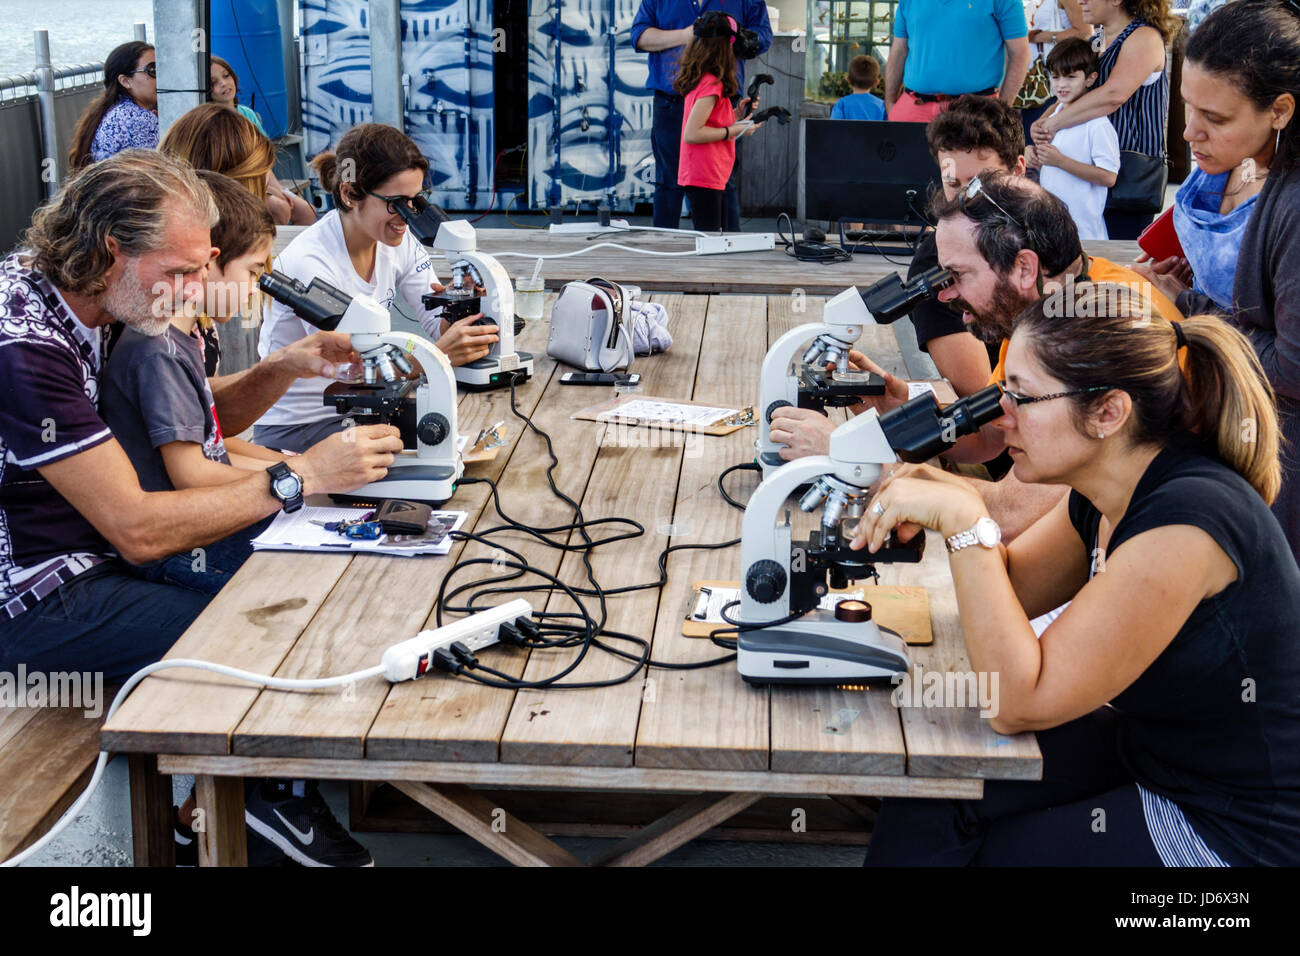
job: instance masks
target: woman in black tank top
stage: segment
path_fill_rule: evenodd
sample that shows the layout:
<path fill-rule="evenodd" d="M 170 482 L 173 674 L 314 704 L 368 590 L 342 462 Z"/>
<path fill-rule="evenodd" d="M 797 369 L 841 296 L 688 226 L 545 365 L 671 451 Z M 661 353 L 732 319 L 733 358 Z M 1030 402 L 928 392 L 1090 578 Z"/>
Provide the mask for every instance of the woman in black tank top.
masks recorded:
<path fill-rule="evenodd" d="M 1063 303 L 1046 298 L 1019 317 L 1007 356 L 1003 428 L 1020 481 L 1068 485 L 1070 495 L 1008 547 L 992 544 L 984 502 L 963 480 L 927 466 L 904 466 L 883 482 L 854 542 L 874 549 L 892 528 L 932 527 L 949 539 L 950 561 L 969 659 L 977 674 L 999 675 L 992 725 L 999 733 L 1038 731 L 1044 762 L 1043 783 L 986 783 L 984 801 L 885 801 L 867 863 L 1007 863 L 1187 865 L 1300 864 L 1300 569 L 1268 505 L 1280 486 L 1279 433 L 1272 395 L 1248 340 L 1218 318 L 1199 317 L 1171 326 L 1134 291 L 1115 285 L 1080 283 Z M 1036 638 L 1029 620 L 1068 602 L 1069 606 Z M 1106 812 L 1104 833 L 1093 826 L 1098 808 Z"/>

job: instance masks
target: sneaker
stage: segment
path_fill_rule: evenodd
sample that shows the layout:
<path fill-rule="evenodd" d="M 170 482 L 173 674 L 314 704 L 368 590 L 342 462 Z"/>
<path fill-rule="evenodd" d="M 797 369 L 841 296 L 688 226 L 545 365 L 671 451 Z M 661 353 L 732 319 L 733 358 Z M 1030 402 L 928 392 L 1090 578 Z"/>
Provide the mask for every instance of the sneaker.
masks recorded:
<path fill-rule="evenodd" d="M 278 847 L 260 837 L 250 826 L 246 829 L 247 849 L 247 866 L 257 868 L 291 866 L 296 865 Z M 198 866 L 199 856 L 197 838 L 194 830 L 174 819 L 173 823 L 175 846 L 175 865 L 179 868 L 192 868 Z M 179 815 L 178 808 L 175 815 Z"/>
<path fill-rule="evenodd" d="M 303 798 L 275 791 L 273 784 L 263 783 L 252 788 L 245 801 L 247 827 L 265 841 L 282 851 L 290 860 L 307 867 L 371 867 L 375 864 L 369 852 L 353 838 L 335 818 L 322 798 L 315 781 L 308 781 Z"/>
<path fill-rule="evenodd" d="M 178 822 L 179 808 L 174 808 L 173 823 L 175 850 L 175 866 L 180 867 L 191 868 L 198 866 L 198 848 L 196 834 L 190 827 Z"/>

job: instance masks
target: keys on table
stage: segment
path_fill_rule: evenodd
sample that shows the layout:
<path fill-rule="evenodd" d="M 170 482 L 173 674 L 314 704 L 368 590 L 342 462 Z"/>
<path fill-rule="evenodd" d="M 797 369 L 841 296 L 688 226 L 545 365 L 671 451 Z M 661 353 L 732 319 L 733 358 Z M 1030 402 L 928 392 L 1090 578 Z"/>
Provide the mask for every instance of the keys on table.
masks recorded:
<path fill-rule="evenodd" d="M 382 522 L 371 520 L 374 512 L 369 512 L 356 519 L 347 519 L 335 521 L 326 521 L 318 519 L 310 519 L 310 523 L 352 539 L 373 540 L 380 538 L 383 534 Z"/>

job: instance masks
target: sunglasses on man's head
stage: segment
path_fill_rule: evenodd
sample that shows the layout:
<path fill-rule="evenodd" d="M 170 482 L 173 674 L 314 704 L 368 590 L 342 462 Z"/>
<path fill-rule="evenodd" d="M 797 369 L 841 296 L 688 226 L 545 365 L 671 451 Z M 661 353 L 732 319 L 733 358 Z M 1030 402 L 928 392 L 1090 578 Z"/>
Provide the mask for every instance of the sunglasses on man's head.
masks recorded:
<path fill-rule="evenodd" d="M 966 212 L 967 203 L 981 196 L 988 201 L 1000 212 L 1023 230 L 1025 226 L 1021 220 L 1009 212 L 989 194 L 983 185 L 979 176 L 974 176 L 968 184 L 958 195 L 959 205 L 963 212 Z"/>

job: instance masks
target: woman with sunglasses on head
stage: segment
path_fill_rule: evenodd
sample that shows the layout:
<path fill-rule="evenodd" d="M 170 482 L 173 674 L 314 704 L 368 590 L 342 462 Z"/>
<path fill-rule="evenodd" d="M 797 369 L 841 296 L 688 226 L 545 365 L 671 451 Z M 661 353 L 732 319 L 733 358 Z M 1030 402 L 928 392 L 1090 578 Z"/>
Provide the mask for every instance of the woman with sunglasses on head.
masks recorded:
<path fill-rule="evenodd" d="M 160 139 L 157 111 L 156 54 L 153 46 L 139 40 L 119 45 L 110 52 L 104 65 L 104 91 L 83 113 L 73 134 L 69 157 L 70 169 L 74 171 L 128 148 L 156 148 Z"/>
<path fill-rule="evenodd" d="M 1002 734 L 1036 731 L 1043 756 L 1042 782 L 986 782 L 982 801 L 886 800 L 874 831 L 867 865 L 1298 865 L 1300 859 L 1300 572 L 1269 505 L 1280 487 L 1279 434 L 1271 391 L 1246 337 L 1215 317 L 1196 317 L 1175 325 L 1161 319 L 1127 286 L 1081 283 L 1062 305 L 1046 297 L 1020 315 L 1007 353 L 1003 429 L 1021 481 L 1069 485 L 1070 495 L 1005 547 L 978 496 L 962 479 L 927 466 L 903 466 L 882 482 L 852 544 L 874 551 L 893 528 L 906 537 L 924 526 L 945 535 L 965 643 L 973 672 L 998 676 L 989 724 Z M 1029 620 L 1068 601 L 1070 605 L 1036 639 Z"/>
<path fill-rule="evenodd" d="M 278 255 L 273 268 L 307 284 L 318 277 L 350 295 L 368 295 L 387 308 L 399 295 L 415 312 L 424 330 L 455 366 L 483 358 L 497 339 L 496 325 L 474 325 L 480 314 L 449 323 L 421 306 L 422 295 L 437 287 L 432 261 L 426 249 L 410 234 L 398 208 L 423 194 L 429 164 L 413 141 L 398 130 L 382 124 L 368 123 L 356 126 L 343 135 L 335 152 L 319 154 L 312 162 L 324 187 L 330 191 L 336 208 L 303 231 Z M 297 381 L 255 426 L 254 441 L 261 446 L 298 452 L 345 426 L 345 418 L 324 404 L 323 393 L 329 381 L 318 379 Z M 316 331 L 286 306 L 274 301 L 260 333 L 259 353 L 262 357 Z"/>

